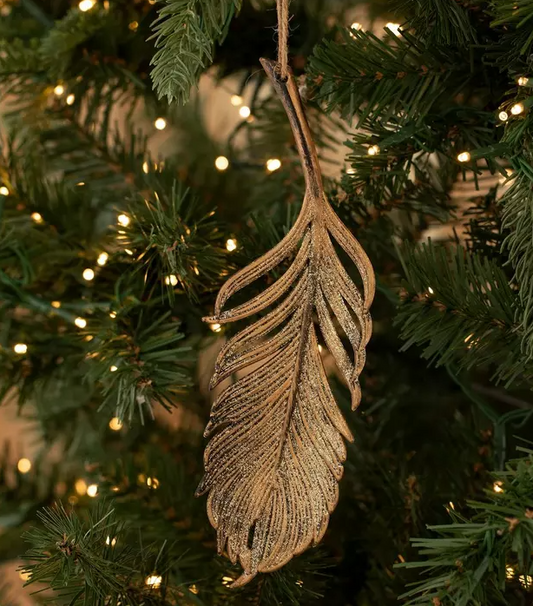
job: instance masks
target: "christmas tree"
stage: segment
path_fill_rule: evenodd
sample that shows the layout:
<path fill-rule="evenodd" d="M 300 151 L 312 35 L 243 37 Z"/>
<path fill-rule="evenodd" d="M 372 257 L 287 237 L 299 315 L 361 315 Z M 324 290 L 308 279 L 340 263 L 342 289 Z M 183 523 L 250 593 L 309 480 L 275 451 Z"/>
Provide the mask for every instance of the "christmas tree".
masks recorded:
<path fill-rule="evenodd" d="M 369 256 L 377 281 L 371 310 L 373 329 L 360 379 L 362 398 L 356 413 L 351 411 L 353 393 L 327 335 L 314 352 L 354 440 L 348 443 L 338 501 L 321 542 L 272 572 L 260 573 L 241 588 L 231 588 L 243 569 L 225 543 L 217 554 L 217 535 L 206 514 L 206 499 L 193 496 L 204 474 L 204 432 L 215 396 L 208 389 L 218 353 L 246 324 L 219 322 L 213 312 L 218 291 L 229 278 L 277 245 L 292 229 L 306 196 L 306 176 L 286 113 L 258 58 L 275 59 L 283 32 L 272 0 L 2 0 L 0 28 L 1 151 L 0 170 L 0 427 L 4 445 L 0 459 L 0 600 L 1 604 L 128 605 L 305 604 L 519 606 L 533 601 L 533 453 L 531 449 L 533 365 L 533 156 L 529 144 L 533 126 L 533 3 L 529 0 L 300 0 L 290 3 L 289 61 L 318 152 L 327 202 Z M 237 302 L 242 306 L 281 282 L 300 257 L 296 253 L 257 277 Z M 332 313 L 337 343 L 350 346 L 352 314 Z M 340 243 L 335 252 L 347 279 L 362 289 L 359 273 Z M 263 388 L 268 390 L 277 358 L 263 360 Z M 226 381 L 231 385 L 244 384 L 235 367 Z M 337 312 L 343 306 L 328 302 L 323 309 Z M 243 470 L 234 459 L 237 487 Z"/>

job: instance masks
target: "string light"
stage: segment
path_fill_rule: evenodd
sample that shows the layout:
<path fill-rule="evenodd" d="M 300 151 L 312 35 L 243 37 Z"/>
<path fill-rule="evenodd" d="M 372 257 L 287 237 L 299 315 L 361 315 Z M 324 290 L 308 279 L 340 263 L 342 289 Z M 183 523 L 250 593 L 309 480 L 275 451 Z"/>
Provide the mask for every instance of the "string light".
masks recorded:
<path fill-rule="evenodd" d="M 228 238 L 226 242 L 226 249 L 230 252 L 236 250 L 237 246 L 237 242 L 235 239 L 231 238 Z"/>
<path fill-rule="evenodd" d="M 120 225 L 124 227 L 127 227 L 130 223 L 130 219 L 128 215 L 124 214 L 120 214 L 119 216 L 118 214 L 117 220 Z"/>
<path fill-rule="evenodd" d="M 31 579 L 31 573 L 27 571 L 26 571 L 23 570 L 19 571 L 19 576 L 22 581 L 26 582 Z"/>
<path fill-rule="evenodd" d="M 189 591 L 195 595 L 196 595 L 200 592 L 199 591 L 198 587 L 194 584 L 188 587 Z"/>
<path fill-rule="evenodd" d="M 75 482 L 75 489 L 78 495 L 82 496 L 86 494 L 87 492 L 87 486 L 86 482 L 82 479 L 80 479 Z"/>
<path fill-rule="evenodd" d="M 1 186 L 0 189 L 0 195 L 7 196 L 10 194 L 9 189 L 5 186 Z"/>
<path fill-rule="evenodd" d="M 106 539 L 106 545 L 113 547 L 116 545 L 117 541 L 117 537 L 110 538 L 112 537 L 108 536 Z"/>
<path fill-rule="evenodd" d="M 227 157 L 223 156 L 218 156 L 215 160 L 215 167 L 220 171 L 225 171 L 229 166 L 229 161 Z"/>
<path fill-rule="evenodd" d="M 87 323 L 86 319 L 85 319 L 81 317 L 77 317 L 74 321 L 74 324 L 78 327 L 82 329 L 86 327 Z"/>
<path fill-rule="evenodd" d="M 129 249 L 124 249 L 124 252 L 130 256 L 133 256 L 133 251 L 132 251 Z"/>
<path fill-rule="evenodd" d="M 318 350 L 320 354 L 323 350 L 323 349 L 322 345 L 318 344 Z"/>
<path fill-rule="evenodd" d="M 449 506 L 451 510 L 455 510 L 455 506 L 453 502 L 451 500 L 449 503 Z"/>
<path fill-rule="evenodd" d="M 531 587 L 533 583 L 533 577 L 529 575 L 520 575 L 518 578 L 521 585 L 525 588 L 531 588 Z"/>
<path fill-rule="evenodd" d="M 21 355 L 26 353 L 28 348 L 26 344 L 22 343 L 16 343 L 13 348 L 14 352 Z"/>
<path fill-rule="evenodd" d="M 115 319 L 117 317 L 117 313 L 114 311 L 113 311 L 109 313 L 109 317 L 113 319 Z"/>
<path fill-rule="evenodd" d="M 138 29 L 139 25 L 140 24 L 136 21 L 133 21 L 129 23 L 129 29 L 133 31 L 135 31 Z"/>
<path fill-rule="evenodd" d="M 515 571 L 513 567 L 511 566 L 506 566 L 506 578 L 509 579 L 513 579 L 515 575 Z"/>
<path fill-rule="evenodd" d="M 160 117 L 155 120 L 154 125 L 157 130 L 161 130 L 161 131 L 165 129 L 167 125 L 167 123 L 165 119 L 161 117 Z"/>
<path fill-rule="evenodd" d="M 212 331 L 216 333 L 220 332 L 222 328 L 220 323 L 214 323 L 212 324 L 209 325 L 209 326 Z"/>
<path fill-rule="evenodd" d="M 501 493 L 504 492 L 503 486 L 503 482 L 501 481 L 495 481 L 493 485 L 493 491 L 497 493 Z"/>
<path fill-rule="evenodd" d="M 95 275 L 94 269 L 89 268 L 84 269 L 82 276 L 87 281 L 91 281 L 94 279 Z"/>
<path fill-rule="evenodd" d="M 87 487 L 87 495 L 92 498 L 96 497 L 98 493 L 98 485 L 96 484 L 92 484 Z"/>
<path fill-rule="evenodd" d="M 471 154 L 467 151 L 466 151 L 459 153 L 457 156 L 457 160 L 462 163 L 465 163 L 471 160 Z"/>
<path fill-rule="evenodd" d="M 55 86 L 54 91 L 53 91 L 55 95 L 59 97 L 63 95 L 65 91 L 65 89 L 63 85 L 61 84 L 59 84 Z"/>
<path fill-rule="evenodd" d="M 73 94 L 69 94 L 66 99 L 66 102 L 69 106 L 74 104 L 75 100 L 75 95 Z"/>
<path fill-rule="evenodd" d="M 524 112 L 524 106 L 520 101 L 512 106 L 510 110 L 512 115 L 518 115 Z"/>
<path fill-rule="evenodd" d="M 230 101 L 233 106 L 237 107 L 243 104 L 243 98 L 239 95 L 234 94 L 233 96 L 232 94 Z"/>
<path fill-rule="evenodd" d="M 85 186 L 85 182 L 81 181 L 77 183 L 76 186 L 80 187 Z"/>
<path fill-rule="evenodd" d="M 504 112 L 503 110 L 499 112 L 498 117 L 502 122 L 508 121 L 509 115 L 505 110 Z"/>
<path fill-rule="evenodd" d="M 109 257 L 109 255 L 105 252 L 101 252 L 103 253 L 100 253 L 97 259 L 97 264 L 101 266 L 104 266 L 106 263 Z"/>
<path fill-rule="evenodd" d="M 371 156 L 378 155 L 380 151 L 380 149 L 378 145 L 373 145 L 368 148 L 367 153 Z"/>
<path fill-rule="evenodd" d="M 239 115 L 243 118 L 245 119 L 251 116 L 251 110 L 249 106 L 244 105 L 242 106 L 241 106 L 239 110 Z"/>
<path fill-rule="evenodd" d="M 434 289 L 433 291 L 432 287 L 428 287 L 428 291 L 430 294 L 434 294 Z"/>
<path fill-rule="evenodd" d="M 148 174 L 149 172 L 149 165 L 147 161 L 145 161 L 144 163 L 143 161 L 142 169 L 145 174 Z"/>
<path fill-rule="evenodd" d="M 281 162 L 279 159 L 275 158 L 270 158 L 272 159 L 268 159 L 266 163 L 266 167 L 269 172 L 273 172 L 277 170 L 281 167 Z"/>
<path fill-rule="evenodd" d="M 165 284 L 168 285 L 175 286 L 179 283 L 178 282 L 177 276 L 172 274 L 165 277 Z"/>
<path fill-rule="evenodd" d="M 92 335 L 86 335 L 84 338 L 85 341 L 88 342 L 92 341 L 94 338 L 94 336 Z"/>
<path fill-rule="evenodd" d="M 43 222 L 43 218 L 41 214 L 37 212 L 35 212 L 31 214 L 31 217 L 34 222 L 39 224 Z"/>
<path fill-rule="evenodd" d="M 363 28 L 362 24 L 358 22 L 353 22 L 350 27 L 350 29 L 358 31 L 362 30 Z"/>
<path fill-rule="evenodd" d="M 524 76 L 522 76 L 518 78 L 517 83 L 520 86 L 527 86 L 530 79 Z"/>
<path fill-rule="evenodd" d="M 352 175 L 356 173 L 356 170 L 353 168 L 348 168 L 346 171 L 347 174 Z"/>
<path fill-rule="evenodd" d="M 61 302 L 59 301 L 52 301 L 51 304 L 52 307 L 56 309 L 59 309 L 61 306 Z"/>
<path fill-rule="evenodd" d="M 115 365 L 112 365 L 110 368 L 110 372 L 112 372 L 112 373 L 117 371 L 118 369 L 119 368 Z"/>
<path fill-rule="evenodd" d="M 223 576 L 222 579 L 222 585 L 227 586 L 228 586 L 234 582 L 234 578 L 230 576 Z"/>
<path fill-rule="evenodd" d="M 17 466 L 17 468 L 20 473 L 24 474 L 28 473 L 31 469 L 32 465 L 30 460 L 26 458 L 22 458 L 18 461 Z"/>
<path fill-rule="evenodd" d="M 390 22 L 386 24 L 386 28 L 388 28 L 393 34 L 398 35 L 400 34 L 400 24 Z"/>
<path fill-rule="evenodd" d="M 114 431 L 118 431 L 123 427 L 123 423 L 122 422 L 118 417 L 113 417 L 109 422 L 109 428 Z"/>
<path fill-rule="evenodd" d="M 156 490 L 159 486 L 159 484 L 160 484 L 158 479 L 154 477 L 149 477 L 146 479 L 146 483 L 149 488 Z"/>
<path fill-rule="evenodd" d="M 79 9 L 83 12 L 87 12 L 89 10 L 93 8 L 97 1 L 93 0 L 81 0 L 78 5 Z"/>
<path fill-rule="evenodd" d="M 162 577 L 154 573 L 155 574 L 149 575 L 151 576 L 146 577 L 145 582 L 146 585 L 154 589 L 156 589 L 160 587 L 162 582 Z"/>

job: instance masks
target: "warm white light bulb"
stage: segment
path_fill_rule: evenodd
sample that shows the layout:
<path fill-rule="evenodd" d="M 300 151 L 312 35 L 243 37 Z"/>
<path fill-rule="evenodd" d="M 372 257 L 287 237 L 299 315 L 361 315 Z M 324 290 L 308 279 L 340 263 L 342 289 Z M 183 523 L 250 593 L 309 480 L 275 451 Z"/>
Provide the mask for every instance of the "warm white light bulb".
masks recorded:
<path fill-rule="evenodd" d="M 350 29 L 358 31 L 363 29 L 363 27 L 361 23 L 357 22 L 353 22 L 350 27 Z"/>
<path fill-rule="evenodd" d="M 518 78 L 517 83 L 520 86 L 527 86 L 530 79 L 524 76 L 522 76 Z"/>
<path fill-rule="evenodd" d="M 145 584 L 150 587 L 155 589 L 159 588 L 162 582 L 162 577 L 154 573 L 146 578 L 145 580 Z"/>
<path fill-rule="evenodd" d="M 230 100 L 232 105 L 236 107 L 240 106 L 243 102 L 243 98 L 239 95 L 235 95 L 232 95 Z"/>
<path fill-rule="evenodd" d="M 128 215 L 124 214 L 120 214 L 119 216 L 118 214 L 117 220 L 120 225 L 124 227 L 127 227 L 130 223 L 130 219 Z"/>
<path fill-rule="evenodd" d="M 388 28 L 393 34 L 398 35 L 399 35 L 400 31 L 400 24 L 391 22 L 390 22 L 386 24 L 386 28 Z"/>
<path fill-rule="evenodd" d="M 504 491 L 503 486 L 503 482 L 501 481 L 495 481 L 493 485 L 493 491 L 497 493 L 505 492 Z"/>
<path fill-rule="evenodd" d="M 103 266 L 105 265 L 109 257 L 108 253 L 104 252 L 100 253 L 97 259 L 97 261 L 98 265 Z"/>
<path fill-rule="evenodd" d="M 74 321 L 75 325 L 80 328 L 82 328 L 82 329 L 86 327 L 87 323 L 86 319 L 85 319 L 81 317 L 77 317 Z"/>
<path fill-rule="evenodd" d="M 266 167 L 269 172 L 273 172 L 277 170 L 281 167 L 281 162 L 279 159 L 275 158 L 270 158 L 272 159 L 268 159 L 266 163 Z"/>
<path fill-rule="evenodd" d="M 373 145 L 369 147 L 367 151 L 368 155 L 374 156 L 379 154 L 380 153 L 380 149 L 378 145 Z"/>
<path fill-rule="evenodd" d="M 457 160 L 462 163 L 464 163 L 470 161 L 471 157 L 471 154 L 467 151 L 466 151 L 459 153 L 457 156 Z"/>
<path fill-rule="evenodd" d="M 87 487 L 87 495 L 92 498 L 96 497 L 98 493 L 98 485 L 96 484 L 92 484 Z"/>
<path fill-rule="evenodd" d="M 31 469 L 32 465 L 30 460 L 26 458 L 22 458 L 18 461 L 17 466 L 17 468 L 20 473 L 24 474 L 28 473 Z"/>
<path fill-rule="evenodd" d="M 500 111 L 498 115 L 499 119 L 503 122 L 507 121 L 509 117 L 509 114 L 505 111 Z"/>
<path fill-rule="evenodd" d="M 59 309 L 61 306 L 61 302 L 59 301 L 52 301 L 51 304 L 52 307 L 56 309 Z"/>
<path fill-rule="evenodd" d="M 94 279 L 95 275 L 94 269 L 89 268 L 84 269 L 82 276 L 87 281 L 91 281 Z"/>
<path fill-rule="evenodd" d="M 221 324 L 217 323 L 214 323 L 209 325 L 211 330 L 214 332 L 220 332 L 222 327 L 221 328 Z"/>
<path fill-rule="evenodd" d="M 237 242 L 235 239 L 231 238 L 228 238 L 226 242 L 226 249 L 230 252 L 236 250 L 237 246 Z"/>
<path fill-rule="evenodd" d="M 118 417 L 113 417 L 109 422 L 109 428 L 114 431 L 118 431 L 123 427 L 123 423 L 122 422 Z"/>
<path fill-rule="evenodd" d="M 83 12 L 85 12 L 93 8 L 97 1 L 93 0 L 81 0 L 78 5 L 79 9 Z"/>
<path fill-rule="evenodd" d="M 157 130 L 163 130 L 166 128 L 167 124 L 166 120 L 164 118 L 160 117 L 155 120 L 154 125 Z"/>
<path fill-rule="evenodd" d="M 220 171 L 225 171 L 229 166 L 229 161 L 227 157 L 223 156 L 218 156 L 215 161 L 215 167 Z"/>
<path fill-rule="evenodd" d="M 510 110 L 512 115 L 518 115 L 524 112 L 524 105 L 520 102 L 513 105 Z"/>
<path fill-rule="evenodd" d="M 59 84 L 55 86 L 54 90 L 54 94 L 59 97 L 60 96 L 61 96 L 64 94 L 65 90 L 64 86 L 61 84 Z"/>
<path fill-rule="evenodd" d="M 111 319 L 115 319 L 117 317 L 117 313 L 115 311 L 111 311 L 109 314 L 109 316 Z"/>
<path fill-rule="evenodd" d="M 78 494 L 82 496 L 86 494 L 87 492 L 87 486 L 86 482 L 82 479 L 80 479 L 75 482 L 75 489 Z"/>
<path fill-rule="evenodd" d="M 165 277 L 165 284 L 168 285 L 176 286 L 178 284 L 178 280 L 176 275 L 172 274 Z"/>
<path fill-rule="evenodd" d="M 66 99 L 67 106 L 68 105 L 73 105 L 75 101 L 75 95 L 73 94 L 69 94 Z"/>
<path fill-rule="evenodd" d="M 250 107 L 244 105 L 240 107 L 239 111 L 239 115 L 243 118 L 247 118 L 251 115 L 251 111 Z"/>
<path fill-rule="evenodd" d="M 43 218 L 41 214 L 37 212 L 35 212 L 31 214 L 31 216 L 32 220 L 36 223 L 41 223 L 43 222 Z"/>
<path fill-rule="evenodd" d="M 0 195 L 4 196 L 8 196 L 10 192 L 9 193 L 9 189 L 5 186 L 1 186 L 0 189 Z"/>
<path fill-rule="evenodd" d="M 14 352 L 21 355 L 27 353 L 27 349 L 28 349 L 27 345 L 23 343 L 18 343 L 13 346 L 13 348 Z"/>
<path fill-rule="evenodd" d="M 112 365 L 110 368 L 110 372 L 116 372 L 118 369 L 119 368 L 115 365 Z"/>

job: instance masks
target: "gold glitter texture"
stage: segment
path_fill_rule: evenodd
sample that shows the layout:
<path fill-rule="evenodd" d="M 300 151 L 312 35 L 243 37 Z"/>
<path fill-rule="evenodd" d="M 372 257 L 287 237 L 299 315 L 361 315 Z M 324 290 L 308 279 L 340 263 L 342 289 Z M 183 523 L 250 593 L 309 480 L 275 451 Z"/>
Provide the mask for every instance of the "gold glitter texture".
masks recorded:
<path fill-rule="evenodd" d="M 196 494 L 209 493 L 207 506 L 208 516 L 217 533 L 219 553 L 226 552 L 232 562 L 239 562 L 245 571 L 231 586 L 243 586 L 259 572 L 270 572 L 282 567 L 295 555 L 321 540 L 338 499 L 338 483 L 342 475 L 346 451 L 343 439 L 353 439 L 335 401 L 327 380 L 318 344 L 318 329 L 351 391 L 353 409 L 359 404 L 361 395 L 358 377 L 365 363 L 365 348 L 371 334 L 370 306 L 374 295 L 375 281 L 370 261 L 360 245 L 335 214 L 325 197 L 316 151 L 293 76 L 285 80 L 280 77 L 277 64 L 263 59 L 262 63 L 284 105 L 296 139 L 306 179 L 306 192 L 300 215 L 291 230 L 277 246 L 229 279 L 218 294 L 214 315 L 204 321 L 222 324 L 246 318 L 275 305 L 273 309 L 229 340 L 219 354 L 211 387 L 240 370 L 247 369 L 247 373 L 222 392 L 213 405 L 205 436 L 211 438 L 204 455 L 205 474 Z M 222 309 L 230 297 L 296 253 L 293 262 L 284 274 L 261 294 L 229 310 Z M 344 250 L 355 265 L 362 279 L 363 295 L 359 292 L 337 256 L 334 242 Z M 338 333 L 339 325 L 349 341 L 354 355 L 349 355 Z"/>

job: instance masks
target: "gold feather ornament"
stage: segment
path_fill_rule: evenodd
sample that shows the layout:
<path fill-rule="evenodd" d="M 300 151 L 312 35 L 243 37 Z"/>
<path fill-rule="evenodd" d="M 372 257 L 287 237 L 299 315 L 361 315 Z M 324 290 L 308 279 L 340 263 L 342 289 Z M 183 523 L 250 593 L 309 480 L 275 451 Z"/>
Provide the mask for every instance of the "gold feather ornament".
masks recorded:
<path fill-rule="evenodd" d="M 239 561 L 244 571 L 232 587 L 243 586 L 258 573 L 276 570 L 322 538 L 338 499 L 338 483 L 342 475 L 346 451 L 343 439 L 354 440 L 333 397 L 319 351 L 318 330 L 351 391 L 353 410 L 359 405 L 361 395 L 358 378 L 365 362 L 365 349 L 371 334 L 370 306 L 375 292 L 375 281 L 371 263 L 361 246 L 336 215 L 325 197 L 316 151 L 295 81 L 291 73 L 283 78 L 279 63 L 261 59 L 264 68 L 283 103 L 295 137 L 305 176 L 306 192 L 301 211 L 292 229 L 273 249 L 230 278 L 222 288 L 216 301 L 214 316 L 204 321 L 222 324 L 244 319 L 270 308 L 268 312 L 228 341 L 219 354 L 211 384 L 212 389 L 224 379 L 244 369 L 248 371 L 222 392 L 213 405 L 205 436 L 211 438 L 204 455 L 205 474 L 196 494 L 208 493 L 207 511 L 211 523 L 217 531 L 219 553 L 226 553 L 233 563 Z M 285 273 L 262 293 L 232 309 L 222 310 L 228 299 L 291 256 L 295 258 Z M 338 258 L 333 242 L 345 251 L 360 273 L 363 287 L 361 294 Z M 347 353 L 336 326 L 341 328 L 353 348 L 353 356 Z"/>

